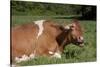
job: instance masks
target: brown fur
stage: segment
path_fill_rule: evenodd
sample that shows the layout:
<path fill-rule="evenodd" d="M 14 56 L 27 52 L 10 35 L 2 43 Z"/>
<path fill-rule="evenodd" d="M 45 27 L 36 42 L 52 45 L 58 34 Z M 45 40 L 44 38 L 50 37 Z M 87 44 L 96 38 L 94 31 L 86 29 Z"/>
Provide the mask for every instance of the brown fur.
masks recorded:
<path fill-rule="evenodd" d="M 56 52 L 58 48 L 58 45 L 56 41 L 54 36 L 57 34 L 54 34 L 58 32 L 57 31 L 55 28 L 49 27 L 53 24 L 52 23 L 48 23 L 48 22 L 44 24 L 44 30 L 42 36 L 40 36 L 37 40 L 36 37 L 38 33 L 38 29 L 39 30 L 38 26 L 32 23 L 31 24 L 27 24 L 19 26 L 17 26 L 13 28 L 12 29 L 12 40 L 11 38 L 12 42 L 12 45 L 11 43 L 12 49 L 12 59 L 14 59 L 16 57 L 20 57 L 25 54 L 25 55 L 29 55 L 28 56 L 32 53 L 34 53 L 34 49 L 36 52 L 35 52 L 37 56 L 40 55 L 44 55 L 42 56 L 48 55 L 49 57 L 48 51 L 51 51 Z"/>
<path fill-rule="evenodd" d="M 12 35 L 12 40 L 11 38 L 12 42 L 11 44 L 12 48 L 12 60 L 16 57 L 20 57 L 25 54 L 26 55 L 28 56 L 35 51 L 35 55 L 38 56 L 52 56 L 47 52 L 49 51 L 56 52 L 60 50 L 62 51 L 65 45 L 66 44 L 73 43 L 74 38 L 73 40 L 72 30 L 68 30 L 63 27 L 63 26 L 56 24 L 51 21 L 45 21 L 45 23 L 43 23 L 44 29 L 42 35 L 40 35 L 38 39 L 36 37 L 38 33 L 39 29 L 37 25 L 33 23 L 29 24 L 25 24 L 20 26 L 15 26 L 17 27 L 12 28 L 12 32 L 10 33 L 12 33 L 11 37 Z M 74 24 L 77 25 L 77 29 L 78 31 L 76 32 L 80 31 L 78 35 L 76 36 L 80 35 L 79 36 L 81 35 L 82 37 L 81 31 L 82 33 L 81 29 L 80 24 L 74 21 Z M 76 27 L 75 28 L 76 30 Z"/>

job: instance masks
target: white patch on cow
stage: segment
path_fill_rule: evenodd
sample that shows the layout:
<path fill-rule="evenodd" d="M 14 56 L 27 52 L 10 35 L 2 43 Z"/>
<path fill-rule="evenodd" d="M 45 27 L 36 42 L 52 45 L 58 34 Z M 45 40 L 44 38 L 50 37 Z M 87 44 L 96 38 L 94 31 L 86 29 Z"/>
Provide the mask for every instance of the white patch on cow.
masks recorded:
<path fill-rule="evenodd" d="M 37 38 L 38 40 L 38 38 L 43 32 L 44 27 L 43 29 L 43 22 L 46 20 L 40 20 L 38 21 L 34 21 L 34 23 L 38 25 L 39 29 L 38 35 Z"/>
<path fill-rule="evenodd" d="M 22 55 L 22 57 L 21 58 L 17 57 L 15 57 L 15 60 L 18 64 L 20 62 L 29 60 L 35 58 L 35 53 L 31 53 L 29 56 L 29 57 L 26 55 Z M 35 52 L 35 51 L 34 50 L 34 52 Z"/>
<path fill-rule="evenodd" d="M 49 50 L 49 54 L 54 54 L 54 52 L 50 51 Z"/>
<path fill-rule="evenodd" d="M 51 57 L 61 58 L 61 54 L 59 52 L 55 52 L 55 54 Z"/>
<path fill-rule="evenodd" d="M 29 60 L 29 57 L 27 55 L 23 55 L 21 58 L 15 57 L 15 61 L 18 63 L 24 61 Z"/>
<path fill-rule="evenodd" d="M 16 57 L 15 56 L 15 60 L 18 64 L 20 62 L 20 58 Z"/>
<path fill-rule="evenodd" d="M 30 54 L 29 58 L 31 59 L 35 58 L 35 54 L 31 53 L 33 54 Z"/>

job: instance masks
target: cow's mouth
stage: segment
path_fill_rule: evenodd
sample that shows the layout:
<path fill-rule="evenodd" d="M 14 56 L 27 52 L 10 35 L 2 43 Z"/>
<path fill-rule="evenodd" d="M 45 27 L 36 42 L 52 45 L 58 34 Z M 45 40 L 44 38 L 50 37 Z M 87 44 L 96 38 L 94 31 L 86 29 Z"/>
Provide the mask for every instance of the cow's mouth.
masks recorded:
<path fill-rule="evenodd" d="M 85 46 L 84 45 L 84 43 L 78 45 L 81 47 Z"/>
<path fill-rule="evenodd" d="M 74 44 L 80 47 L 83 47 L 84 46 L 84 42 L 74 42 Z"/>

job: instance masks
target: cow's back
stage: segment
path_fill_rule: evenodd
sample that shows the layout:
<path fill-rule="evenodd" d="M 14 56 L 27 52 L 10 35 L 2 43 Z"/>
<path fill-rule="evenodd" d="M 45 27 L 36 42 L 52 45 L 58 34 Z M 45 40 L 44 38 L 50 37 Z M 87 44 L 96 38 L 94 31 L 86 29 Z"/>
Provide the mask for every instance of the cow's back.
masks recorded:
<path fill-rule="evenodd" d="M 43 24 L 43 30 L 41 34 L 42 35 L 39 35 L 38 39 L 37 37 L 39 32 L 39 28 L 37 24 L 33 23 L 26 24 L 14 27 L 13 29 L 12 27 L 12 47 L 11 45 L 12 49 L 12 59 L 15 59 L 15 57 L 23 57 L 21 56 L 26 55 L 28 56 L 33 53 L 35 52 L 35 55 L 39 56 L 40 54 L 40 56 L 45 55 L 43 56 L 47 55 L 50 56 L 49 51 L 54 52 L 56 52 L 58 49 L 58 45 L 56 41 L 56 37 L 60 31 L 59 26 L 55 24 L 50 21 L 45 21 Z"/>

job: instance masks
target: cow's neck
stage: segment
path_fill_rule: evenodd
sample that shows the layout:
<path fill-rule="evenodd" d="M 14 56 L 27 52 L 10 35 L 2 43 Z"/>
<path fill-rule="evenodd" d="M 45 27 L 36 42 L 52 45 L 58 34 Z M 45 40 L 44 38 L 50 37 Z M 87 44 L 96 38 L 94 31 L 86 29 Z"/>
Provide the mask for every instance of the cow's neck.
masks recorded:
<path fill-rule="evenodd" d="M 70 31 L 65 31 L 67 32 L 64 31 L 62 32 L 58 35 L 56 39 L 59 45 L 61 50 L 63 50 L 66 44 L 67 46 L 70 42 L 71 44 L 72 38 Z"/>

